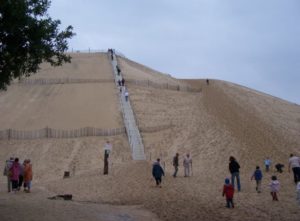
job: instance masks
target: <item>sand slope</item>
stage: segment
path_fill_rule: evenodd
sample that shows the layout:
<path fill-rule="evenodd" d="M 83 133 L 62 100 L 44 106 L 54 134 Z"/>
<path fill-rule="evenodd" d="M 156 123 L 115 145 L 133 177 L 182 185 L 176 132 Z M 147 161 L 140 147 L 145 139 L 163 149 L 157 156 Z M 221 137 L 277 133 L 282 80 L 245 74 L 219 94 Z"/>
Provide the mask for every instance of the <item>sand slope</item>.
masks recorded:
<path fill-rule="evenodd" d="M 131 220 L 127 217 L 120 217 L 113 207 L 102 208 L 101 204 L 126 205 L 139 205 L 158 215 L 161 220 L 280 220 L 299 221 L 300 211 L 295 199 L 295 187 L 292 180 L 292 175 L 285 172 L 279 175 L 274 171 L 264 174 L 262 194 L 255 193 L 255 184 L 250 178 L 256 165 L 263 166 L 263 159 L 269 155 L 274 163 L 280 162 L 286 165 L 291 151 L 299 155 L 300 136 L 300 107 L 296 105 L 262 93 L 227 82 L 212 80 L 208 87 L 203 80 L 179 80 L 152 70 L 134 62 L 119 58 L 122 71 L 127 79 L 137 78 L 143 80 L 186 85 L 202 89 L 202 93 L 195 93 L 149 88 L 128 84 L 132 104 L 140 128 L 164 128 L 148 132 L 142 132 L 147 162 L 131 162 L 129 146 L 125 135 L 113 137 L 22 141 L 0 141 L 0 158 L 2 162 L 11 155 L 32 158 L 35 173 L 34 194 L 27 196 L 20 195 L 21 201 L 16 196 L 10 197 L 4 190 L 4 176 L 1 180 L 0 195 L 10 207 L 0 207 L 0 212 L 6 212 L 5 220 L 12 220 L 9 208 L 17 208 L 19 216 L 25 212 L 18 204 L 24 200 L 32 201 L 33 208 L 40 208 L 41 204 L 46 208 L 55 208 L 48 220 L 53 220 L 65 210 L 70 211 L 76 210 L 75 214 L 71 214 L 64 220 L 78 220 L 82 217 L 96 220 L 98 212 L 105 215 L 105 211 L 112 211 L 113 216 L 105 219 L 112 220 Z M 228 176 L 228 159 L 230 155 L 235 156 L 241 165 L 242 192 L 235 194 L 236 209 L 232 210 L 225 209 L 225 201 L 221 194 L 224 178 Z M 175 179 L 171 176 L 172 172 L 172 156 L 179 151 L 181 164 L 184 153 L 189 152 L 193 158 L 193 177 L 184 178 L 181 166 L 179 170 L 179 177 Z M 88 109 L 80 108 L 77 113 L 82 114 L 88 113 L 88 118 L 82 120 L 83 124 L 91 119 L 108 122 L 107 125 L 121 125 L 119 114 L 111 110 L 109 116 L 100 110 L 98 114 Z M 151 162 L 159 156 L 166 172 L 162 189 L 155 188 L 151 173 Z M 101 174 L 103 162 L 103 146 L 107 138 L 112 141 L 114 147 L 110 160 L 110 173 L 107 177 Z M 267 186 L 273 173 L 277 175 L 282 186 L 279 196 L 279 202 L 272 202 Z M 74 204 L 58 203 L 45 201 L 46 195 L 72 193 L 74 197 Z M 134 220 L 147 220 L 142 216 L 146 213 L 149 219 L 158 219 L 153 214 L 132 208 L 125 207 L 126 213 Z M 112 94 L 108 100 L 118 106 L 114 85 L 101 87 L 102 93 Z M 61 179 L 64 170 L 70 170 L 72 175 L 70 179 Z M 4 124 L 16 124 L 16 120 L 0 118 Z M 31 220 L 41 220 L 41 215 L 31 212 Z M 72 125 L 66 116 L 62 121 L 61 126 Z M 15 97 L 4 101 L 12 107 Z M 92 92 L 98 90 L 89 84 L 85 87 Z M 66 98 L 73 99 L 72 93 L 64 94 Z M 0 101 L 8 95 L 0 94 Z M 97 210 L 88 215 L 85 211 Z M 56 106 L 49 101 L 49 107 Z M 19 93 L 19 88 L 13 89 Z M 77 101 L 84 99 L 83 95 Z M 36 200 L 41 203 L 36 206 Z M 81 60 L 79 53 L 77 58 Z"/>
<path fill-rule="evenodd" d="M 117 128 L 122 127 L 122 121 L 118 102 L 117 91 L 114 85 L 111 65 L 106 54 L 102 53 L 97 53 L 93 54 L 72 54 L 73 59 L 71 64 L 65 64 L 61 67 L 48 67 L 44 64 L 39 72 L 28 79 L 35 79 L 39 78 L 49 79 L 54 78 L 58 79 L 62 78 L 77 79 L 105 79 L 111 82 L 96 83 L 64 84 L 58 84 L 42 85 L 36 84 L 32 85 L 24 84 L 14 84 L 8 88 L 8 91 L 0 92 L 0 129 L 8 129 L 31 130 L 44 128 L 46 126 L 57 129 L 74 129 L 83 127 L 110 128 Z"/>

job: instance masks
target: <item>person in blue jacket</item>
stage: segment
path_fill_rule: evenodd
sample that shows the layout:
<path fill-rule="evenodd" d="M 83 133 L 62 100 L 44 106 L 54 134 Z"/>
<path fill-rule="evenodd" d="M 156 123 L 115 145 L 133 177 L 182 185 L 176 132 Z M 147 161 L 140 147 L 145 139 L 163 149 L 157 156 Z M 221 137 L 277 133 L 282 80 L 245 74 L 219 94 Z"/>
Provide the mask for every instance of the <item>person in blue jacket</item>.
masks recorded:
<path fill-rule="evenodd" d="M 153 164 L 152 173 L 153 176 L 156 182 L 156 186 L 161 188 L 162 176 L 164 176 L 164 172 L 160 164 L 160 159 L 158 158 L 156 162 Z"/>
<path fill-rule="evenodd" d="M 251 178 L 251 180 L 255 179 L 256 183 L 256 190 L 259 194 L 261 192 L 261 188 L 262 176 L 263 178 L 262 172 L 259 166 L 256 166 L 256 169 L 253 174 Z"/>

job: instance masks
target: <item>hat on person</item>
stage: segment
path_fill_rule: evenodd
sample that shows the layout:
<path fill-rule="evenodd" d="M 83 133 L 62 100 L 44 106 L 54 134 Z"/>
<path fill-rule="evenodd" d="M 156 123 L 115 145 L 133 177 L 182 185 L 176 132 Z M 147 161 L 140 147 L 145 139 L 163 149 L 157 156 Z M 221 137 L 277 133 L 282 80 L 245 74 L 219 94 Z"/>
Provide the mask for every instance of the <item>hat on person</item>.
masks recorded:
<path fill-rule="evenodd" d="M 225 184 L 230 184 L 230 181 L 227 177 L 225 180 Z"/>

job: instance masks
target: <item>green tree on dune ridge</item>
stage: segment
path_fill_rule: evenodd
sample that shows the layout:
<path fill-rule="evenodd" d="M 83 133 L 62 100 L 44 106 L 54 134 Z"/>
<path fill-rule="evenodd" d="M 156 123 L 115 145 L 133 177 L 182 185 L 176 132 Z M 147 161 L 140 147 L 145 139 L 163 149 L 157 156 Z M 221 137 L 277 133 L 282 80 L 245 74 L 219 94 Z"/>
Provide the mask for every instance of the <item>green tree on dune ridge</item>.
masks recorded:
<path fill-rule="evenodd" d="M 43 62 L 47 62 L 54 66 L 58 66 L 71 61 L 71 57 L 64 53 L 68 48 L 68 39 L 75 35 L 72 26 L 68 26 L 65 30 L 61 31 L 59 30 L 60 20 L 54 20 L 48 15 L 47 11 L 50 7 L 51 1 L 47 0 L 0 0 L 0 89 L 6 89 L 12 80 L 24 76 L 28 77 L 33 73 L 37 72 L 41 63 Z"/>

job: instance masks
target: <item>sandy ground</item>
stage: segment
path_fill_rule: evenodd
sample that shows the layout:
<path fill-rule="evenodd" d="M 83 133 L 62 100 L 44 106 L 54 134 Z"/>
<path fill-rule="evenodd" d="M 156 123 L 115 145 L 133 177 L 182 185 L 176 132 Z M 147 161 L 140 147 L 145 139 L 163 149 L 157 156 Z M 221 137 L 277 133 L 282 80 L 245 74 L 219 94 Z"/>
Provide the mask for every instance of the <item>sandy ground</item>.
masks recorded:
<path fill-rule="evenodd" d="M 112 82 L 102 83 L 61 84 L 39 85 L 14 84 L 9 87 L 8 91 L 0 93 L 0 129 L 6 129 L 33 130 L 43 128 L 47 126 L 56 129 L 75 129 L 85 127 L 93 127 L 107 129 L 123 127 L 120 109 L 117 96 L 118 92 L 113 81 L 112 69 L 106 54 L 97 53 L 95 54 L 72 54 L 73 60 L 71 64 L 65 64 L 63 67 L 49 68 L 42 67 L 39 73 L 28 79 L 41 78 L 52 78 L 56 77 L 76 79 L 77 78 L 102 79 L 110 79 Z"/>
<path fill-rule="evenodd" d="M 71 63 L 67 63 L 62 66 L 53 68 L 48 64 L 42 64 L 41 69 L 37 74 L 31 76 L 32 79 L 45 78 L 47 79 L 52 78 L 63 78 L 86 79 L 105 79 L 105 80 L 109 79 L 113 80 L 112 70 L 111 65 L 108 61 L 108 57 L 107 53 L 71 53 L 72 61 Z"/>
<path fill-rule="evenodd" d="M 184 82 L 172 77 L 171 75 L 159 72 L 152 69 L 143 65 L 137 63 L 133 61 L 126 58 L 118 57 L 118 63 L 122 73 L 125 79 L 138 80 L 150 80 L 150 81 L 163 84 L 166 83 L 173 85 L 181 85 L 183 86 L 188 85 Z"/>
<path fill-rule="evenodd" d="M 1 177 L 0 182 L 0 215 L 5 214 L 4 220 L 19 220 L 26 212 L 30 214 L 28 220 L 42 220 L 47 213 L 47 220 L 87 220 L 191 220 L 244 220 L 248 221 L 283 220 L 298 221 L 300 216 L 300 208 L 296 201 L 296 195 L 292 177 L 287 171 L 287 161 L 291 151 L 299 156 L 300 137 L 299 130 L 300 106 L 227 82 L 212 80 L 208 87 L 203 80 L 186 81 L 182 80 L 182 84 L 188 84 L 194 87 L 202 87 L 202 93 L 191 93 L 140 87 L 140 86 L 129 85 L 130 98 L 140 127 L 158 127 L 164 125 L 171 125 L 163 130 L 142 133 L 147 161 L 135 162 L 131 160 L 129 146 L 125 135 L 121 136 L 97 138 L 61 139 L 22 141 L 0 141 L 0 158 L 2 162 L 10 156 L 18 156 L 22 159 L 29 157 L 33 160 L 34 172 L 33 194 L 14 194 L 5 193 L 5 177 Z M 242 191 L 235 194 L 236 209 L 225 209 L 225 200 L 221 195 L 224 179 L 229 176 L 228 159 L 231 155 L 235 156 L 241 165 L 241 175 Z M 284 174 L 277 174 L 273 169 L 268 173 L 264 173 L 262 194 L 255 191 L 255 182 L 249 180 L 257 164 L 262 167 L 265 156 L 270 156 L 274 164 L 278 162 L 285 164 Z M 132 62 L 123 60 L 121 66 L 126 78 L 155 79 L 159 74 Z M 179 168 L 179 177 L 173 178 L 172 158 L 177 151 L 180 155 L 180 164 L 185 153 L 190 152 L 193 158 L 193 175 L 188 178 L 183 178 L 183 168 Z M 166 175 L 163 179 L 163 188 L 156 188 L 151 173 L 151 164 L 157 157 L 161 158 Z M 103 161 L 103 145 L 108 138 L 114 144 L 110 162 L 110 174 L 106 176 L 102 175 Z M 277 175 L 281 185 L 278 202 L 272 202 L 268 187 L 272 174 Z M 49 200 L 46 198 L 57 194 L 73 194 L 74 202 Z M 159 76 L 157 81 L 179 81 L 166 75 Z M 71 178 L 62 179 L 63 172 L 67 170 L 71 171 Z M 90 117 L 104 119 L 104 115 L 94 115 L 90 112 Z M 112 112 L 110 118 L 118 122 L 118 117 Z M 30 207 L 20 206 L 26 201 Z"/>

